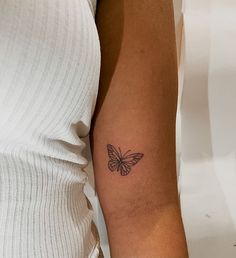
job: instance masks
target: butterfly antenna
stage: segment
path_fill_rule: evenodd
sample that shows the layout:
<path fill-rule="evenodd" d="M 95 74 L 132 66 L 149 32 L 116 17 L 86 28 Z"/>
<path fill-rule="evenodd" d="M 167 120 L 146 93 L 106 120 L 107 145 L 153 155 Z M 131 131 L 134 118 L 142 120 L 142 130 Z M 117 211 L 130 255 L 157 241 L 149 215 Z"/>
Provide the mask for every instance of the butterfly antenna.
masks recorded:
<path fill-rule="evenodd" d="M 121 158 L 122 156 L 122 155 L 120 147 L 118 147 L 120 154 Z"/>
<path fill-rule="evenodd" d="M 129 152 L 132 150 L 129 150 L 125 153 L 124 153 L 123 157 L 124 156 Z"/>

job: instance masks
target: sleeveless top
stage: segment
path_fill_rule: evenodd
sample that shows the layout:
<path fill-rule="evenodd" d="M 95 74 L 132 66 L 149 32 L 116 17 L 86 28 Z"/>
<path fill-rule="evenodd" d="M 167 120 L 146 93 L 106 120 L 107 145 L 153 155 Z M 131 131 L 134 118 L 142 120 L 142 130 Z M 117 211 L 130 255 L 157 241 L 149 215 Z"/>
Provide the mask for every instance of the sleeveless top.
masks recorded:
<path fill-rule="evenodd" d="M 88 135 L 97 97 L 100 68 L 100 47 L 98 35 L 94 19 L 96 2 L 92 0 L 23 0 L 0 1 L 0 156 L 0 258 L 7 258 L 43 258 L 76 258 L 99 257 L 99 239 L 91 229 L 93 211 L 87 204 L 83 189 L 88 177 L 84 169 L 89 163 L 83 153 L 85 144 L 82 138 Z"/>

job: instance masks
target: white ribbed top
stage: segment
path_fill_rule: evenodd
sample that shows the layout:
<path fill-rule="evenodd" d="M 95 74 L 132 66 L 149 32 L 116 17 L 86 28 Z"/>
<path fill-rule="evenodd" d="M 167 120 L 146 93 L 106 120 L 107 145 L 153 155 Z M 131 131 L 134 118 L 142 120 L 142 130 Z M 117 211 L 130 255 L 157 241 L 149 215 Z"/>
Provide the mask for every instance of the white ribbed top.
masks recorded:
<path fill-rule="evenodd" d="M 87 206 L 87 200 L 82 190 L 88 177 L 83 169 L 87 164 L 87 160 L 82 153 L 85 145 L 81 138 L 88 134 L 97 96 L 100 67 L 100 46 L 94 18 L 96 3 L 88 0 L 6 0 L 0 2 L 0 258 L 77 258 L 98 257 L 99 247 L 99 238 L 91 231 L 93 212 L 91 208 Z"/>

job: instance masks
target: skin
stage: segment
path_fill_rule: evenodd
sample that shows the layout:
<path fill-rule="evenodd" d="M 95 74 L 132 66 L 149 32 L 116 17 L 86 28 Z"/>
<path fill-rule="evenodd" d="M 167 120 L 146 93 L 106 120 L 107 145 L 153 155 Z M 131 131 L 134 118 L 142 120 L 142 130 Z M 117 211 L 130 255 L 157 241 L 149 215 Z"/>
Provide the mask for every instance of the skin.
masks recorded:
<path fill-rule="evenodd" d="M 96 21 L 101 44 L 102 60 L 98 99 L 94 115 L 92 120 L 91 135 L 92 155 L 94 164 L 95 184 L 107 227 L 110 248 L 112 258 L 187 258 L 188 254 L 177 189 L 175 141 L 175 129 L 177 98 L 177 70 L 175 37 L 172 0 L 101 0 L 97 8 Z M 134 165 L 128 175 L 122 176 L 117 172 L 111 172 L 107 166 L 109 159 L 106 144 L 111 144 L 124 153 L 128 150 L 143 153 L 143 158 Z"/>

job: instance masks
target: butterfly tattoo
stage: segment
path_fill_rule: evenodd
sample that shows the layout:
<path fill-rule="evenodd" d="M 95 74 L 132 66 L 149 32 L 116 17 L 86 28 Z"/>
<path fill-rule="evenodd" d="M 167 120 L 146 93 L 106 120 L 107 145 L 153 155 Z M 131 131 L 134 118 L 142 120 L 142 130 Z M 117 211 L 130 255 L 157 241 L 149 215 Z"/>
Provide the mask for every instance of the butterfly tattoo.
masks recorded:
<path fill-rule="evenodd" d="M 120 172 L 121 175 L 124 176 L 128 175 L 131 170 L 131 167 L 138 163 L 138 162 L 144 155 L 145 154 L 139 153 L 135 153 L 127 154 L 132 150 L 129 150 L 125 153 L 123 155 L 119 147 L 118 146 L 118 150 L 112 145 L 111 144 L 107 144 L 107 149 L 109 158 L 108 165 L 109 170 L 113 172 L 114 171 Z"/>

